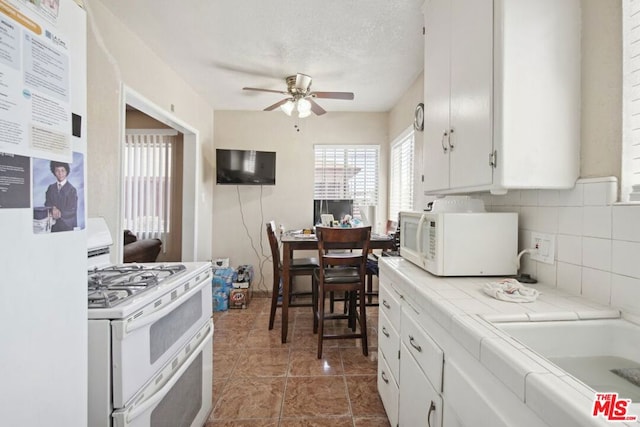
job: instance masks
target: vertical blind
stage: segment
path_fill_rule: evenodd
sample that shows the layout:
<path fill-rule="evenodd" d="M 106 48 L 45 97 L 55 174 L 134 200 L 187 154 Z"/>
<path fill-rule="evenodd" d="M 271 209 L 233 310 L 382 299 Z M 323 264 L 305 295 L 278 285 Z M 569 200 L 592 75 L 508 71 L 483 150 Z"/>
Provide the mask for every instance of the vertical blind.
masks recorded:
<path fill-rule="evenodd" d="M 394 221 L 398 221 L 398 213 L 403 210 L 413 210 L 413 190 L 414 182 L 413 178 L 414 150 L 414 132 L 411 130 L 404 133 L 393 142 L 391 147 L 390 184 L 389 219 Z"/>
<path fill-rule="evenodd" d="M 314 145 L 315 159 L 314 200 L 350 199 L 354 201 L 354 205 L 367 206 L 377 206 L 378 200 L 379 145 Z"/>
<path fill-rule="evenodd" d="M 131 230 L 139 239 L 156 238 L 160 239 L 165 243 L 168 232 L 169 234 L 172 173 L 172 166 L 176 143 L 176 135 L 154 134 L 127 134 L 125 142 L 124 163 L 125 167 L 124 210 L 124 220 L 125 228 Z"/>
<path fill-rule="evenodd" d="M 623 118 L 622 189 L 621 194 L 623 201 L 640 201 L 640 0 L 623 0 Z"/>

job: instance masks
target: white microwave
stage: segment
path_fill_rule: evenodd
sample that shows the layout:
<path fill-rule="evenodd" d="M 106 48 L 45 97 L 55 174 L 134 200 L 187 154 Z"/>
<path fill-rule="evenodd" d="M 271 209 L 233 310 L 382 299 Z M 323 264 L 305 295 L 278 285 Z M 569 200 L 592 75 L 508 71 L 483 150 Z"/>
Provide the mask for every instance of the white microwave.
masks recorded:
<path fill-rule="evenodd" d="M 400 255 L 429 272 L 438 276 L 501 276 L 517 274 L 518 213 L 491 212 L 400 212 Z"/>

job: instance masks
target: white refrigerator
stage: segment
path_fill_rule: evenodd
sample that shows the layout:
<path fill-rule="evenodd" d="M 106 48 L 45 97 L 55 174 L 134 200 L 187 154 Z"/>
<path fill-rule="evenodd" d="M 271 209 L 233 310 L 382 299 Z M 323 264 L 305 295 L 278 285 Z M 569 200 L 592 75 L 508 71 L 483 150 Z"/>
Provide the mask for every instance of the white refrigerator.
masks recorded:
<path fill-rule="evenodd" d="M 84 427 L 87 423 L 87 348 L 86 139 L 86 14 L 81 0 L 0 0 L 0 426 L 27 426 Z"/>

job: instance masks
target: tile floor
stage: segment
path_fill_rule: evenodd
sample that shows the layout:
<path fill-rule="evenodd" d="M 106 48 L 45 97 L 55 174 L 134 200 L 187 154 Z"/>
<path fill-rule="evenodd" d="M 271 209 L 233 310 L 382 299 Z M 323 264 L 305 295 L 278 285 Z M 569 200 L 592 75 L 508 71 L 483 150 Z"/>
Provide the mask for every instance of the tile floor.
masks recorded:
<path fill-rule="evenodd" d="M 377 307 L 368 307 L 369 357 L 363 356 L 359 339 L 324 341 L 323 359 L 316 359 L 317 335 L 313 335 L 311 307 L 291 307 L 289 317 L 289 339 L 285 345 L 280 342 L 281 320 L 278 308 L 274 330 L 268 331 L 269 308 L 270 300 L 266 298 L 253 298 L 247 309 L 214 313 L 213 392 L 213 411 L 205 427 L 230 426 L 270 426 L 295 427 L 300 426 L 365 427 L 389 426 L 376 386 L 377 358 Z"/>

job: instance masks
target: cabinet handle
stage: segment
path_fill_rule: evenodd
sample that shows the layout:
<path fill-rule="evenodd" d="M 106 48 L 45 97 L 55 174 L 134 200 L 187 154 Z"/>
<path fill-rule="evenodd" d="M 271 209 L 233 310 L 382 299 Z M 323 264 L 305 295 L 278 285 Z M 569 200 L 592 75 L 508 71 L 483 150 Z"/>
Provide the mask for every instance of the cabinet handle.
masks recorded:
<path fill-rule="evenodd" d="M 448 148 L 445 144 L 444 142 L 446 137 L 448 137 L 448 133 L 446 129 L 443 133 L 443 135 L 441 141 L 441 145 L 443 149 L 443 153 L 447 154 Z"/>
<path fill-rule="evenodd" d="M 427 419 L 428 423 L 428 427 L 431 427 L 430 420 L 431 413 L 436 410 L 436 407 L 434 402 L 432 400 L 431 402 L 428 413 Z"/>
<path fill-rule="evenodd" d="M 449 131 L 448 140 L 448 144 L 450 148 L 450 151 L 453 151 L 454 147 L 454 146 L 451 141 L 452 134 L 454 133 L 454 129 L 452 127 Z"/>
<path fill-rule="evenodd" d="M 381 377 L 383 381 L 387 384 L 389 383 L 389 380 L 387 379 L 384 371 L 381 372 Z"/>
<path fill-rule="evenodd" d="M 422 350 L 420 345 L 415 344 L 415 341 L 413 336 L 409 335 L 410 343 L 418 352 L 421 352 Z"/>
<path fill-rule="evenodd" d="M 382 333 L 388 338 L 390 335 L 384 326 L 382 328 Z"/>
<path fill-rule="evenodd" d="M 391 308 L 387 301 L 385 300 L 383 300 L 383 306 L 387 308 L 387 309 L 391 309 Z"/>

